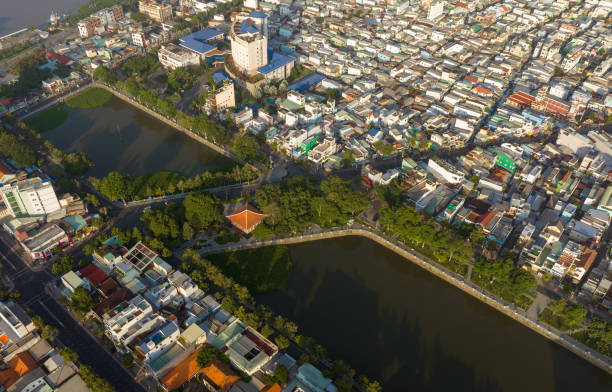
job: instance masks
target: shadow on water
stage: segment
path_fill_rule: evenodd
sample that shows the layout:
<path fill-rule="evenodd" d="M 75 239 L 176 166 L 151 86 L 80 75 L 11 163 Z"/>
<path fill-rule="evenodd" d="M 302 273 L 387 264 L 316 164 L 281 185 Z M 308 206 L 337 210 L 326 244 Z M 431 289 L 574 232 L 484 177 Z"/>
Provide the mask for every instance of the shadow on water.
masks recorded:
<path fill-rule="evenodd" d="M 471 366 L 445 353 L 439 338 L 424 336 L 418 321 L 408 315 L 401 317 L 391 312 L 379 312 L 380 300 L 379 295 L 371 290 L 364 289 L 362 283 L 339 271 L 327 274 L 322 281 L 316 282 L 317 271 L 311 270 L 310 279 L 304 276 L 299 285 L 290 290 L 294 294 L 286 305 L 295 309 L 295 313 L 287 315 L 297 320 L 306 333 L 311 330 L 325 328 L 325 336 L 315 336 L 329 351 L 333 358 L 346 358 L 350 364 L 371 378 L 382 380 L 385 391 L 437 391 L 451 387 L 456 391 L 499 391 L 503 389 L 491 380 L 479 380 Z M 318 289 L 301 298 L 297 297 L 298 292 L 308 292 L 309 287 Z M 324 309 L 306 304 L 303 299 L 313 304 L 325 304 Z M 341 316 L 342 321 L 338 323 L 337 315 Z M 341 309 L 336 314 L 332 309 Z"/>
<path fill-rule="evenodd" d="M 50 140 L 57 147 L 68 152 L 83 151 L 95 162 L 96 166 L 86 174 L 101 177 L 114 170 L 123 171 L 133 175 L 140 175 L 164 170 L 177 172 L 187 176 L 191 176 L 233 163 L 229 159 L 176 130 L 117 98 L 113 98 L 101 106 L 89 109 L 75 109 L 67 108 L 69 113 L 68 119 L 60 126 L 45 133 L 44 137 Z"/>
<path fill-rule="evenodd" d="M 332 358 L 344 359 L 361 374 L 382 381 L 385 391 L 553 391 L 585 388 L 590 391 L 610 390 L 612 383 L 606 374 L 535 333 L 375 243 L 358 237 L 351 237 L 292 246 L 293 274 L 281 290 L 259 296 L 258 300 L 299 324 L 302 333 L 313 337 L 328 349 Z"/>

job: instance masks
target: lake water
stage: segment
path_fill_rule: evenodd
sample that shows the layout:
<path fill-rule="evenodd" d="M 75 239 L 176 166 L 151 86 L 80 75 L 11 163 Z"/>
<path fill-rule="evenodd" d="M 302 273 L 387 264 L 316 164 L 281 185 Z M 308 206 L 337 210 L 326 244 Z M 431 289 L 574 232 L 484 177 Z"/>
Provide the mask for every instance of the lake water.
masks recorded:
<path fill-rule="evenodd" d="M 86 3 L 87 0 L 0 0 L 0 36 L 2 36 L 27 27 L 31 25 L 40 26 L 48 22 L 51 11 L 55 11 L 61 13 L 68 13 L 73 10 Z"/>
<path fill-rule="evenodd" d="M 58 148 L 67 152 L 84 151 L 96 164 L 86 175 L 101 177 L 112 171 L 120 171 L 134 175 L 139 175 L 163 170 L 172 171 L 191 176 L 209 169 L 231 166 L 233 161 L 114 96 L 104 105 L 89 109 L 74 109 L 66 107 L 69 113 L 66 121 L 58 127 L 42 134 Z"/>
<path fill-rule="evenodd" d="M 294 245 L 290 247 L 293 261 L 293 274 L 281 290 L 259 296 L 257 300 L 299 324 L 302 333 L 313 337 L 329 350 L 332 358 L 345 360 L 360 373 L 382 382 L 384 391 L 590 391 L 612 391 L 612 377 L 573 354 L 376 243 L 358 236 Z"/>

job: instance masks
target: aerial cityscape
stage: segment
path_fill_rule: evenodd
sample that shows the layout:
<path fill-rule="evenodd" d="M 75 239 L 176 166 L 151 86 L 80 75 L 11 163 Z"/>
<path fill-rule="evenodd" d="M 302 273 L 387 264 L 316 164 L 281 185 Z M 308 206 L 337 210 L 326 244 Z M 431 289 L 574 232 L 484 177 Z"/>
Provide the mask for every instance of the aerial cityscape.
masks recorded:
<path fill-rule="evenodd" d="M 25 0 L 0 6 L 0 392 L 171 392 L 586 391 L 612 391 L 612 1 L 298 0 Z"/>

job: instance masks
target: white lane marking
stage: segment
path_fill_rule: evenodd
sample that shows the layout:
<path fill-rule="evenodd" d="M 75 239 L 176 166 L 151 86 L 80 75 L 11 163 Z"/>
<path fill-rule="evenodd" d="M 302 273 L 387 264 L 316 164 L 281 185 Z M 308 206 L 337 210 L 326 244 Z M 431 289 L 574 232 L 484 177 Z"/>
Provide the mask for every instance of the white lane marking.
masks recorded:
<path fill-rule="evenodd" d="M 55 315 L 43 302 L 39 300 L 38 303 L 50 314 L 61 327 L 65 327 L 65 326 Z"/>

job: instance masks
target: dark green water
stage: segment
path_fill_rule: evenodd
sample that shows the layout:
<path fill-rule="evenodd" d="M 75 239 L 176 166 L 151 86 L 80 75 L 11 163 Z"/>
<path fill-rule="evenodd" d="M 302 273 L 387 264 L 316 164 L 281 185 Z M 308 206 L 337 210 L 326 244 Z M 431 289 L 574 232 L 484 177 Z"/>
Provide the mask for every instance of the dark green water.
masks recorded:
<path fill-rule="evenodd" d="M 376 243 L 358 236 L 290 246 L 293 263 L 293 274 L 281 290 L 260 296 L 256 299 L 299 324 L 303 334 L 312 336 L 328 349 L 333 358 L 344 359 L 360 373 L 381 381 L 385 391 L 612 391 L 612 377 L 573 354 Z"/>
<path fill-rule="evenodd" d="M 101 177 L 112 171 L 120 171 L 135 175 L 139 175 L 164 170 L 172 171 L 191 176 L 216 167 L 232 165 L 231 160 L 119 99 L 114 97 L 104 105 L 89 109 L 74 109 L 66 107 L 69 114 L 67 120 L 59 127 L 44 133 L 44 137 L 48 139 L 57 147 L 67 152 L 84 151 L 95 163 L 95 167 L 86 174 Z"/>

